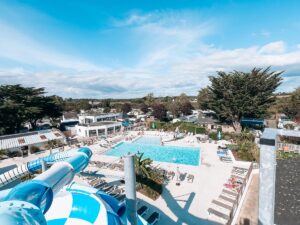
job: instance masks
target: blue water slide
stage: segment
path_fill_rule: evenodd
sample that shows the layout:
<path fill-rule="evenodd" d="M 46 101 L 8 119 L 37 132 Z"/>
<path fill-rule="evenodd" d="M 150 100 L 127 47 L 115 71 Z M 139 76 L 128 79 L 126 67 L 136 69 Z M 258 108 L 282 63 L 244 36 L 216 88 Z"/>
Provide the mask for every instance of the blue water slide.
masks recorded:
<path fill-rule="evenodd" d="M 80 148 L 80 149 L 62 153 L 58 153 L 42 158 L 47 162 L 51 162 L 60 161 L 53 165 L 50 169 L 39 175 L 32 180 L 20 184 L 2 194 L 0 193 L 0 197 L 5 195 L 2 202 L 0 204 L 0 220 L 4 225 L 21 224 L 27 225 L 36 224 L 47 224 L 44 215 L 48 210 L 52 203 L 54 195 L 58 193 L 64 186 L 72 182 L 74 175 L 82 170 L 87 166 L 92 153 L 90 149 L 86 148 Z M 41 161 L 36 160 L 27 164 L 30 172 L 41 168 Z"/>
<path fill-rule="evenodd" d="M 75 154 L 79 155 L 77 154 L 80 152 L 86 154 L 86 156 L 91 157 L 92 153 L 89 148 L 83 147 L 79 149 L 74 149 L 67 151 L 55 153 L 35 160 L 29 162 L 25 164 L 6 172 L 2 174 L 0 174 L 0 187 L 2 187 L 14 181 L 31 173 L 33 173 L 42 168 L 42 161 L 45 161 L 47 165 L 48 164 L 52 164 L 56 162 L 63 161 L 64 161 L 69 158 Z M 72 162 L 75 163 L 77 162 Z"/>

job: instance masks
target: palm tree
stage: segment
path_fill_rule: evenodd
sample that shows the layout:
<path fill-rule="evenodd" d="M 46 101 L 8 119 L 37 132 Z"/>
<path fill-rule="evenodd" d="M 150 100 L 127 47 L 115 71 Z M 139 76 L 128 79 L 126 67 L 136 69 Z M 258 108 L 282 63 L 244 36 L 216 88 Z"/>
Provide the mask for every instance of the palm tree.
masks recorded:
<path fill-rule="evenodd" d="M 140 176 L 144 178 L 150 178 L 152 172 L 151 165 L 153 161 L 154 160 L 152 160 L 148 158 L 143 159 L 143 157 L 144 153 L 140 153 L 142 154 L 136 155 L 135 154 L 134 159 L 136 175 Z"/>

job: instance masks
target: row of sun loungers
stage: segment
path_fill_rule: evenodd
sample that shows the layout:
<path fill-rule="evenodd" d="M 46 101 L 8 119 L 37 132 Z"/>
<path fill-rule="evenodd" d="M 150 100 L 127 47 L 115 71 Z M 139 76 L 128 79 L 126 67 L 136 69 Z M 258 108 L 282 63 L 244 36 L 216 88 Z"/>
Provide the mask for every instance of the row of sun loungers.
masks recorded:
<path fill-rule="evenodd" d="M 121 163 L 110 163 L 98 161 L 91 161 L 90 164 L 99 168 L 108 169 L 117 170 L 124 171 L 124 165 Z"/>
<path fill-rule="evenodd" d="M 153 168 L 153 170 L 157 170 L 155 171 L 159 173 L 162 175 L 163 175 L 163 176 L 166 181 L 170 181 L 173 180 L 176 175 L 174 171 L 168 171 L 164 169 L 157 168 Z M 192 183 L 193 183 L 194 179 L 194 175 L 190 174 L 189 174 L 186 176 L 181 176 L 184 174 L 181 174 L 180 179 L 182 181 L 184 181 L 185 177 L 187 180 L 187 182 Z"/>
<path fill-rule="evenodd" d="M 157 223 L 158 222 L 160 218 L 160 214 L 157 212 L 153 212 L 147 219 L 145 218 L 147 222 L 149 225 L 153 225 Z M 149 210 L 150 209 L 146 206 L 145 205 L 141 206 L 137 211 L 137 214 L 143 217 L 144 217 L 148 214 Z"/>
<path fill-rule="evenodd" d="M 115 185 L 111 185 L 107 183 L 104 179 L 99 178 L 95 178 L 93 179 L 88 181 L 89 185 L 104 192 L 105 192 L 115 198 L 120 201 L 124 201 L 126 197 L 124 193 L 124 189 L 120 188 L 117 188 L 119 187 Z"/>
<path fill-rule="evenodd" d="M 234 208 L 238 203 L 238 198 L 241 186 L 244 184 L 248 171 L 248 169 L 237 167 L 233 167 L 232 173 L 230 178 L 229 178 L 227 183 L 225 183 L 222 192 L 218 197 L 218 198 L 213 200 L 208 211 L 211 216 L 211 219 L 215 220 L 222 224 L 227 224 L 228 222 L 232 217 L 233 210 Z"/>

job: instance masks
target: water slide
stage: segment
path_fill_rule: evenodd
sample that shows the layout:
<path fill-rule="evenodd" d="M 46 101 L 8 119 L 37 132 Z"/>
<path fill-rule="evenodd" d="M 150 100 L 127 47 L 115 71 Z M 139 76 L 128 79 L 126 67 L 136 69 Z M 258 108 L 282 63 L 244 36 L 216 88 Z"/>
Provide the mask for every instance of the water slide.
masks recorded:
<path fill-rule="evenodd" d="M 20 177 L 33 172 L 42 168 L 44 162 L 52 164 L 51 168 L 29 181 L 20 184 L 11 189 L 0 191 L 0 217 L 1 225 L 11 225 L 15 224 L 32 225 L 37 225 L 41 224 L 50 225 L 70 224 L 91 225 L 97 224 L 106 225 L 119 225 L 128 223 L 125 212 L 125 203 L 118 201 L 106 193 L 90 187 L 72 182 L 75 174 L 85 169 L 92 154 L 90 148 L 81 148 L 65 152 L 57 153 L 27 163 L 27 164 L 1 175 L 5 180 L 4 185 Z M 147 225 L 146 221 L 138 216 L 137 225 Z"/>
<path fill-rule="evenodd" d="M 0 192 L 0 218 L 1 224 L 7 225 L 18 224 L 30 225 L 39 224 L 107 224 L 117 225 L 121 224 L 120 217 L 125 213 L 125 206 L 110 196 L 104 193 L 87 190 L 88 187 L 78 185 L 76 189 L 66 186 L 72 182 L 75 174 L 83 170 L 87 166 L 92 153 L 87 147 L 74 150 L 53 154 L 37 160 L 32 161 L 23 166 L 17 168 L 2 175 L 6 178 L 4 183 L 14 180 L 22 176 L 42 168 L 42 160 L 48 163 L 54 163 L 50 169 L 39 175 L 34 179 L 20 184 L 11 189 L 5 190 Z M 55 204 L 60 201 L 59 205 Z"/>
<path fill-rule="evenodd" d="M 18 179 L 34 172 L 42 168 L 42 162 L 45 161 L 47 165 L 48 164 L 52 164 L 56 162 L 63 161 L 67 159 L 79 151 L 77 149 L 73 149 L 68 151 L 56 153 L 50 155 L 42 158 L 31 161 L 23 165 L 19 166 L 0 175 L 0 187 L 2 187 Z"/>

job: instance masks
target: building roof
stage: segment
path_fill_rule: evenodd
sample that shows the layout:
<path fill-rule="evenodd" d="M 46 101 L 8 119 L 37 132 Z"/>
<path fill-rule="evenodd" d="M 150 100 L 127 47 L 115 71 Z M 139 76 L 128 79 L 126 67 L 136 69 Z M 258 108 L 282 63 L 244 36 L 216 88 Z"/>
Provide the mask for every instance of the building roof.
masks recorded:
<path fill-rule="evenodd" d="M 275 200 L 274 220 L 275 224 L 289 225 L 293 225 L 297 223 L 296 221 L 299 221 L 300 217 L 300 203 L 299 205 L 300 194 L 299 190 L 300 184 L 300 157 L 297 158 L 277 160 L 276 173 Z"/>
<path fill-rule="evenodd" d="M 20 147 L 30 145 L 46 142 L 50 140 L 60 139 L 64 138 L 64 135 L 59 131 L 45 130 L 43 131 L 39 131 L 24 133 L 8 135 L 0 136 L 0 149 L 7 149 Z"/>
<path fill-rule="evenodd" d="M 294 137 L 300 137 L 300 131 L 292 130 L 280 129 L 270 128 L 266 128 L 263 133 L 261 137 L 261 138 L 270 139 L 275 139 L 277 135 L 283 136 Z"/>
<path fill-rule="evenodd" d="M 118 116 L 121 114 L 119 113 L 109 113 L 93 112 L 88 112 L 86 113 L 81 114 L 78 116 L 86 116 L 101 117 L 113 117 Z"/>
<path fill-rule="evenodd" d="M 95 126 L 99 126 L 114 125 L 112 124 L 117 125 L 121 125 L 121 124 L 120 122 L 110 121 L 98 121 L 100 122 L 96 122 L 87 124 L 80 124 L 77 126 L 91 127 Z"/>
<path fill-rule="evenodd" d="M 217 124 L 218 122 L 218 120 L 214 119 L 211 117 L 199 116 L 198 119 L 198 123 L 203 124 Z"/>
<path fill-rule="evenodd" d="M 68 112 L 64 112 L 63 115 L 64 119 L 68 120 L 69 119 L 78 119 L 77 113 L 72 111 Z"/>

